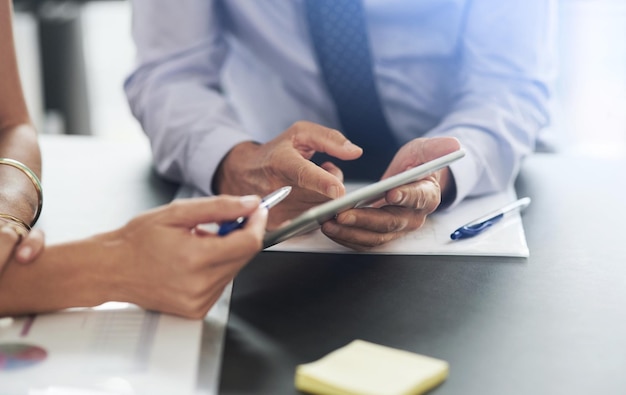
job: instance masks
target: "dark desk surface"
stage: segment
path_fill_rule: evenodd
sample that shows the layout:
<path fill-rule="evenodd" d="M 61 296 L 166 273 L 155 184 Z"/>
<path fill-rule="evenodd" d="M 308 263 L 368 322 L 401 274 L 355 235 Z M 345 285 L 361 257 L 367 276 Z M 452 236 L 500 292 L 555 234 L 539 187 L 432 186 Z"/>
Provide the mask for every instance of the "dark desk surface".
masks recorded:
<path fill-rule="evenodd" d="M 336 255 L 269 252 L 260 254 L 235 280 L 223 362 L 220 394 L 296 394 L 293 379 L 296 365 L 314 360 L 358 338 L 443 359 L 450 363 L 450 377 L 431 394 L 626 394 L 626 231 L 622 230 L 626 222 L 626 178 L 623 174 L 626 163 L 553 155 L 538 155 L 526 161 L 516 185 L 519 196 L 529 196 L 534 200 L 523 216 L 531 255 L 529 259 L 460 257 Z"/>

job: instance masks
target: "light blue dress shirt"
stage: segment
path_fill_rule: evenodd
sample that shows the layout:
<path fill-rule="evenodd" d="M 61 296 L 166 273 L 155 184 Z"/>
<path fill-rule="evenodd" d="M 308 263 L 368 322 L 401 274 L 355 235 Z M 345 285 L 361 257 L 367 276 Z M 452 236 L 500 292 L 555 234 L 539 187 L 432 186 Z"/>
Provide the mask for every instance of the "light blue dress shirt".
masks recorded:
<path fill-rule="evenodd" d="M 132 111 L 150 138 L 158 171 L 167 178 L 193 186 L 210 195 L 213 174 L 222 159 L 233 146 L 244 141 L 270 141 L 299 119 L 339 128 L 336 112 L 315 60 L 301 0 L 133 0 L 133 36 L 137 46 L 138 66 L 126 81 L 125 88 Z M 457 185 L 457 202 L 465 197 L 504 190 L 512 184 L 524 157 L 534 150 L 539 131 L 549 122 L 548 103 L 553 72 L 553 22 L 556 4 L 553 0 L 364 0 L 377 86 L 388 122 L 401 143 L 422 136 L 455 136 L 467 150 L 467 157 L 450 166 Z"/>

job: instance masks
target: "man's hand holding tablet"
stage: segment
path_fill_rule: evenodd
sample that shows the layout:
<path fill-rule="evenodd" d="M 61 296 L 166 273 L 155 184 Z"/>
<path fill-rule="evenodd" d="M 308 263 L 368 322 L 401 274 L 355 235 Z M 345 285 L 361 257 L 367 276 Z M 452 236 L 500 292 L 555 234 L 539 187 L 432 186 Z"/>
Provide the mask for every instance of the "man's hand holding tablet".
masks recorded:
<path fill-rule="evenodd" d="M 363 250 L 383 244 L 400 237 L 421 227 L 427 216 L 439 206 L 443 197 L 447 201 L 453 200 L 455 193 L 454 181 L 447 167 L 450 163 L 464 156 L 464 152 L 455 138 L 446 137 L 418 138 L 407 143 L 399 150 L 380 181 L 310 209 L 279 228 L 266 234 L 264 246 L 268 247 L 279 242 L 314 229 L 322 225 L 322 232 L 338 243 L 357 250 Z"/>

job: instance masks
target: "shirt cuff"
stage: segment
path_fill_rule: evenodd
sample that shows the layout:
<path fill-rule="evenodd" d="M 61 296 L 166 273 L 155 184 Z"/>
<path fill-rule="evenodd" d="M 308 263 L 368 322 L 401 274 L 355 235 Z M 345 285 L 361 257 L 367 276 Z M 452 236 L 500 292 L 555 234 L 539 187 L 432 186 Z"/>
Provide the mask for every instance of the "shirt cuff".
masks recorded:
<path fill-rule="evenodd" d="M 456 195 L 454 199 L 446 209 L 453 208 L 472 192 L 479 178 L 480 170 L 480 165 L 472 151 L 463 145 L 466 151 L 466 155 L 462 158 L 449 165 L 449 168 L 454 180 L 456 187 Z"/>
<path fill-rule="evenodd" d="M 449 168 L 454 180 L 456 188 L 456 196 L 446 209 L 451 209 L 468 196 L 477 194 L 477 187 L 480 183 L 481 178 L 484 173 L 485 159 L 481 159 L 485 150 L 490 150 L 497 149 L 490 137 L 481 133 L 477 133 L 476 129 L 464 127 L 456 127 L 445 130 L 434 130 L 428 133 L 425 137 L 434 137 L 445 136 L 457 138 L 466 153 L 464 157 L 450 164 Z"/>
<path fill-rule="evenodd" d="M 219 139 L 216 139 L 215 133 L 209 133 L 204 136 L 192 153 L 189 163 L 189 178 L 187 181 L 193 185 L 203 194 L 207 196 L 215 195 L 212 189 L 213 178 L 218 167 L 222 160 L 230 151 L 235 146 L 243 142 L 249 141 L 253 141 L 250 135 L 236 129 L 225 129 L 219 131 Z"/>

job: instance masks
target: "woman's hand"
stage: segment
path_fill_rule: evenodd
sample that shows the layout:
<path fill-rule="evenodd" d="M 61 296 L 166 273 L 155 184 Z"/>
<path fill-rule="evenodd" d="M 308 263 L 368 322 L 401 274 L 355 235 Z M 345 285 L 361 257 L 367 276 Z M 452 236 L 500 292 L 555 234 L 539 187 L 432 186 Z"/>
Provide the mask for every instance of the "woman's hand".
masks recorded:
<path fill-rule="evenodd" d="M 103 246 L 113 253 L 113 265 L 105 281 L 111 288 L 111 300 L 129 301 L 145 308 L 192 318 L 202 318 L 217 300 L 226 286 L 244 265 L 260 251 L 267 220 L 267 210 L 259 208 L 260 198 L 256 196 L 233 197 L 229 195 L 217 197 L 178 200 L 137 217 L 119 230 L 105 235 Z M 196 229 L 199 224 L 228 221 L 245 216 L 247 220 L 243 228 L 233 231 L 225 236 L 219 236 Z"/>

